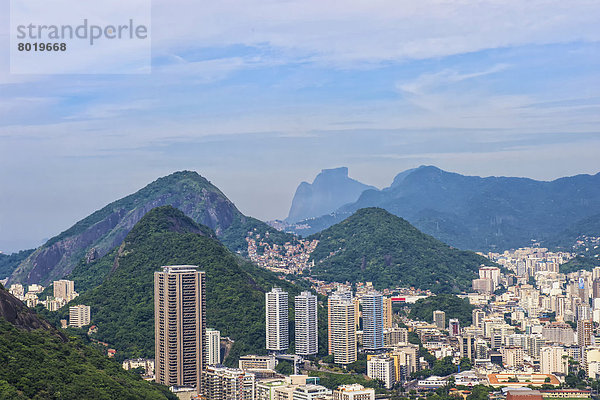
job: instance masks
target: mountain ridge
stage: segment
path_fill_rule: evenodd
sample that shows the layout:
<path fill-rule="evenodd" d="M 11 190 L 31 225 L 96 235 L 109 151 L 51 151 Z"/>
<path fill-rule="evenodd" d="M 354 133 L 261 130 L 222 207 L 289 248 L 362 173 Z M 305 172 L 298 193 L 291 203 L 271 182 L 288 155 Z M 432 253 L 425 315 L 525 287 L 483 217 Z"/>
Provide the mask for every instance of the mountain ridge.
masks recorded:
<path fill-rule="evenodd" d="M 53 280 L 62 278 L 71 273 L 80 260 L 87 255 L 92 258 L 102 257 L 121 243 L 127 234 L 142 217 L 153 208 L 164 205 L 172 205 L 179 209 L 196 221 L 211 228 L 232 250 L 243 253 L 246 249 L 245 234 L 250 230 L 255 229 L 262 233 L 269 231 L 272 237 L 281 237 L 281 240 L 288 240 L 286 234 L 278 232 L 259 220 L 243 215 L 229 199 L 214 185 L 194 171 L 178 171 L 167 176 L 159 178 L 136 192 L 108 204 L 46 242 L 20 263 L 10 276 L 9 282 L 32 283 L 40 283 L 46 285 Z"/>
<path fill-rule="evenodd" d="M 324 216 L 298 222 L 291 231 L 304 235 L 308 235 L 339 222 L 361 208 L 380 207 L 407 220 L 422 231 L 456 247 L 464 249 L 481 250 L 505 249 L 526 246 L 534 239 L 543 241 L 574 222 L 600 212 L 600 172 L 594 175 L 584 174 L 560 178 L 550 181 L 538 181 L 528 178 L 467 176 L 442 170 L 433 166 L 422 166 L 396 175 L 391 185 L 379 191 L 365 190 L 354 203 L 347 204 Z"/>

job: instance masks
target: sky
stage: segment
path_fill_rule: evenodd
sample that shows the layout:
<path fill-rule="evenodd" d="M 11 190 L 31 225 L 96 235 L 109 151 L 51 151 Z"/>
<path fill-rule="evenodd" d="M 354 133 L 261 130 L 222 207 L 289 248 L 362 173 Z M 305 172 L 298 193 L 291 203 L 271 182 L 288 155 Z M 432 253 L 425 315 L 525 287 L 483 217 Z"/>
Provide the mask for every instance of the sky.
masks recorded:
<path fill-rule="evenodd" d="M 180 170 L 195 170 L 221 189 L 244 213 L 265 220 L 286 217 L 296 187 L 302 180 L 311 182 L 321 169 L 347 165 L 351 177 L 380 188 L 388 186 L 398 172 L 425 164 L 468 175 L 523 176 L 541 180 L 600 171 L 600 2 L 593 0 L 552 1 L 492 0 L 373 0 L 365 1 L 289 0 L 267 1 L 257 0 L 208 2 L 154 0 L 151 5 L 151 72 L 142 74 L 10 74 L 9 2 L 0 2 L 0 130 L 0 251 L 9 252 L 37 246 L 108 203 L 133 192 L 161 176 Z M 84 61 L 89 64 L 107 62 L 100 54 Z"/>

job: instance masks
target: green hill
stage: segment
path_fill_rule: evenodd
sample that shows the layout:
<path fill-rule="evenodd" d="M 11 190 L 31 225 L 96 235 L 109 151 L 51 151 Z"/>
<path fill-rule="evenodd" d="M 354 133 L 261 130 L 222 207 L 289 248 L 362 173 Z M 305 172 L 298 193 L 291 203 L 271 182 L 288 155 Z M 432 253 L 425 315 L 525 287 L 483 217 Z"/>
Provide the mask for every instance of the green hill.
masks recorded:
<path fill-rule="evenodd" d="M 349 218 L 309 238 L 319 240 L 319 244 L 311 256 L 316 263 L 311 272 L 315 278 L 340 282 L 372 281 L 376 287 L 382 288 L 386 287 L 411 286 L 436 292 L 458 292 L 471 286 L 471 280 L 476 278 L 477 271 L 481 264 L 494 265 L 486 259 L 472 252 L 457 250 L 419 231 L 405 220 L 379 208 L 367 208 L 359 210 Z"/>
<path fill-rule="evenodd" d="M 0 280 L 10 276 L 23 260 L 27 258 L 35 249 L 31 249 L 29 250 L 23 250 L 9 255 L 7 254 L 0 253 Z"/>
<path fill-rule="evenodd" d="M 290 292 L 290 296 L 298 293 L 300 289 L 278 278 L 270 272 L 248 263 L 233 254 L 217 240 L 209 228 L 197 224 L 179 210 L 169 206 L 163 206 L 154 209 L 145 215 L 129 233 L 119 248 L 96 263 L 92 263 L 92 271 L 85 271 L 86 264 L 82 264 L 73 272 L 82 278 L 88 273 L 93 276 L 92 281 L 103 281 L 100 285 L 80 295 L 70 304 L 85 304 L 91 306 L 92 322 L 99 328 L 95 338 L 117 349 L 117 358 L 154 357 L 153 273 L 165 265 L 189 264 L 197 265 L 207 273 L 207 325 L 221 331 L 223 337 L 228 336 L 235 341 L 227 362 L 232 365 L 240 354 L 264 352 L 264 293 L 276 285 Z M 65 307 L 54 318 L 58 319 L 67 312 Z M 97 278 L 99 273 L 105 278 Z"/>
<path fill-rule="evenodd" d="M 409 318 L 415 320 L 433 322 L 433 311 L 437 310 L 441 310 L 445 312 L 446 321 L 446 327 L 449 319 L 458 319 L 463 327 L 471 325 L 472 321 L 472 311 L 476 308 L 469 303 L 468 299 L 462 299 L 456 296 L 449 294 L 439 294 L 439 295 L 417 300 L 410 308 Z"/>
<path fill-rule="evenodd" d="M 0 289 L 0 399 L 22 400 L 27 399 L 43 400 L 48 399 L 132 399 L 177 399 L 166 387 L 146 382 L 136 375 L 122 369 L 121 365 L 103 355 L 97 350 L 83 343 L 80 339 L 67 337 L 31 311 L 4 289 Z"/>
<path fill-rule="evenodd" d="M 196 222 L 205 225 L 214 230 L 224 244 L 228 246 L 232 251 L 244 254 L 247 248 L 245 240 L 248 231 L 255 231 L 263 236 L 265 232 L 270 231 L 270 240 L 281 243 L 294 239 L 292 235 L 279 232 L 259 220 L 243 215 L 221 191 L 198 173 L 190 171 L 180 171 L 158 179 L 136 192 L 110 204 L 78 222 L 70 228 L 49 240 L 23 261 L 10 277 L 10 282 L 47 284 L 53 280 L 62 278 L 70 274 L 77 264 L 83 259 L 87 262 L 100 258 L 118 246 L 133 227 L 147 212 L 158 206 L 169 205 L 179 209 Z"/>

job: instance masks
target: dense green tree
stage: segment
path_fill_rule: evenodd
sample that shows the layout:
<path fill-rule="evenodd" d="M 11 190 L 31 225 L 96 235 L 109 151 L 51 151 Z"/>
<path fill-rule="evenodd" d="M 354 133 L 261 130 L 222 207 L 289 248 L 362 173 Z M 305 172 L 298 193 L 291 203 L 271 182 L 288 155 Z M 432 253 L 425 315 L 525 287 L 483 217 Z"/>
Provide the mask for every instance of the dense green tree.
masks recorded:
<path fill-rule="evenodd" d="M 460 361 L 460 371 L 464 371 L 471 370 L 472 368 L 472 364 L 471 359 L 470 359 L 466 357 L 462 357 Z"/>
<path fill-rule="evenodd" d="M 446 320 L 453 318 L 458 319 L 463 326 L 469 326 L 472 322 L 472 312 L 475 307 L 471 305 L 467 299 L 462 299 L 456 296 L 449 294 L 438 294 L 437 296 L 433 296 L 417 300 L 411 307 L 409 318 L 416 320 L 433 321 L 433 311 L 438 310 L 443 310 L 446 314 Z"/>
<path fill-rule="evenodd" d="M 97 350 L 83 343 L 76 337 L 71 337 L 66 340 L 58 334 L 41 329 L 30 331 L 20 330 L 0 317 L 0 399 L 63 399 L 67 400 L 90 399 L 177 399 L 166 387 L 144 381 L 136 374 L 123 370 L 120 364 L 108 358 Z"/>

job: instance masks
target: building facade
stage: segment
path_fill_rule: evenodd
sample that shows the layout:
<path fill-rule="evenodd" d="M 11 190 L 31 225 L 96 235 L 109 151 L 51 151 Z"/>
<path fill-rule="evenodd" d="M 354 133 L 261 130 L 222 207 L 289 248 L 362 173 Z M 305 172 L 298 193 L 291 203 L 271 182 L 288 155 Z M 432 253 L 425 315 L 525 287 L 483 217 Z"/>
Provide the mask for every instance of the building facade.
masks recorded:
<path fill-rule="evenodd" d="M 289 346 L 288 319 L 288 294 L 278 287 L 274 287 L 271 291 L 265 294 L 266 316 L 266 349 L 271 351 L 282 352 L 286 350 Z"/>
<path fill-rule="evenodd" d="M 317 306 L 317 297 L 306 291 L 295 297 L 295 352 L 299 355 L 312 355 L 318 353 L 318 329 Z"/>
<path fill-rule="evenodd" d="M 373 379 L 378 379 L 382 381 L 387 389 L 391 389 L 395 382 L 395 367 L 394 358 L 384 355 L 380 355 L 373 357 L 369 358 L 367 362 L 367 376 Z"/>
<path fill-rule="evenodd" d="M 376 351 L 384 348 L 383 325 L 383 296 L 377 292 L 370 292 L 362 296 L 363 339 L 363 348 L 368 351 Z"/>
<path fill-rule="evenodd" d="M 359 384 L 351 384 L 347 385 L 340 385 L 337 389 L 333 391 L 333 400 L 375 400 L 375 390 L 371 388 L 365 388 Z"/>
<path fill-rule="evenodd" d="M 213 329 L 206 329 L 206 345 L 207 365 L 216 365 L 221 363 L 220 352 L 220 331 Z"/>
<path fill-rule="evenodd" d="M 212 400 L 254 400 L 255 390 L 255 376 L 240 369 L 223 367 L 207 366 L 202 372 L 201 384 L 199 393 L 205 398 Z"/>
<path fill-rule="evenodd" d="M 74 281 L 66 280 L 59 280 L 53 282 L 53 294 L 55 299 L 63 299 L 67 302 L 71 301 L 78 295 L 74 289 Z"/>
<path fill-rule="evenodd" d="M 545 347 L 541 348 L 540 353 L 540 372 L 543 374 L 568 374 L 568 355 L 566 351 L 563 347 L 555 346 L 553 347 Z"/>
<path fill-rule="evenodd" d="M 80 328 L 90 324 L 91 317 L 90 310 L 90 306 L 82 305 L 78 305 L 74 306 L 69 306 L 69 326 L 74 327 Z"/>
<path fill-rule="evenodd" d="M 434 311 L 433 312 L 433 321 L 437 328 L 441 330 L 445 329 L 446 325 L 446 322 L 445 311 L 436 310 Z"/>
<path fill-rule="evenodd" d="M 206 290 L 205 273 L 197 270 L 198 266 L 183 265 L 162 267 L 162 271 L 154 273 L 155 342 L 155 368 L 156 382 L 169 386 L 195 386 L 197 389 L 201 381 L 201 374 L 206 365 Z"/>
<path fill-rule="evenodd" d="M 349 364 L 357 360 L 357 350 L 356 327 L 354 305 L 352 298 L 348 299 L 347 293 L 333 293 L 329 298 L 329 307 L 328 311 L 329 317 L 329 331 L 330 347 L 329 345 L 330 354 L 333 354 L 335 363 L 342 364 Z"/>

